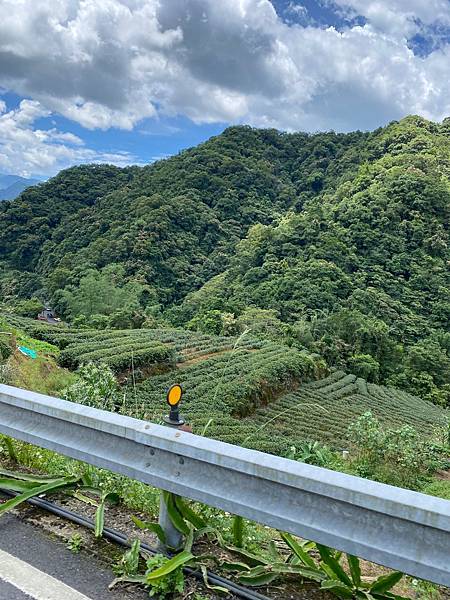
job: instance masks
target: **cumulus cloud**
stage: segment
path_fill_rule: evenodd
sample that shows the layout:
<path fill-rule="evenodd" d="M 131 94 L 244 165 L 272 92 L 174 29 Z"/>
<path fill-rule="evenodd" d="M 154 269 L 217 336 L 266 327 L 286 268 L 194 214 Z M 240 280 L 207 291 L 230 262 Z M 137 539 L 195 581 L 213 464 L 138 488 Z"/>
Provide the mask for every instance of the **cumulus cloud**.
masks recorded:
<path fill-rule="evenodd" d="M 42 175 L 51 175 L 62 168 L 74 163 L 91 162 L 106 162 L 123 166 L 133 161 L 133 157 L 125 153 L 101 153 L 85 147 L 83 141 L 77 136 L 69 132 L 61 132 L 55 128 L 43 130 L 35 127 L 35 120 L 49 115 L 49 111 L 42 106 L 39 102 L 30 100 L 22 100 L 18 108 L 7 112 L 5 103 L 0 100 L 0 171 L 19 174 L 23 176 Z"/>
<path fill-rule="evenodd" d="M 421 31 L 423 27 L 437 24 L 450 25 L 450 8 L 448 0 L 330 0 L 326 0 L 328 4 L 333 4 L 345 10 L 350 10 L 353 14 L 364 16 L 367 20 L 370 27 L 382 33 L 402 38 L 409 37 Z"/>
<path fill-rule="evenodd" d="M 57 112 L 89 128 L 133 128 L 140 120 L 150 117 L 184 115 L 198 123 L 219 122 L 243 122 L 289 129 L 339 129 L 369 128 L 413 112 L 438 120 L 450 113 L 449 47 L 443 47 L 424 57 L 416 56 L 407 43 L 410 38 L 427 27 L 450 25 L 450 4 L 443 0 L 320 0 L 338 10 L 365 17 L 365 25 L 352 25 L 341 30 L 283 21 L 268 0 L 58 0 L 3 0 L 0 4 L 0 86 L 38 101 L 41 109 Z M 291 14 L 303 14 L 302 3 L 291 1 L 289 7 Z"/>

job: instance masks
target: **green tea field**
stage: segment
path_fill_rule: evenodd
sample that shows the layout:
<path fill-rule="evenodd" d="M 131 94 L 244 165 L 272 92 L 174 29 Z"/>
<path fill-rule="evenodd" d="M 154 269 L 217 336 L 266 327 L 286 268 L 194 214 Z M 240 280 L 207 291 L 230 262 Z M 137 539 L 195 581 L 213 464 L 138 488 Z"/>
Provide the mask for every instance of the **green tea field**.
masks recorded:
<path fill-rule="evenodd" d="M 117 410 L 131 416 L 159 423 L 167 411 L 165 396 L 167 390 L 174 382 L 182 385 L 184 393 L 181 411 L 196 433 L 233 443 L 281 455 L 302 441 L 317 440 L 334 448 L 345 448 L 349 424 L 369 409 L 387 426 L 411 425 L 424 434 L 431 434 L 434 428 L 443 422 L 445 412 L 437 406 L 399 390 L 372 384 L 338 370 L 327 372 L 320 360 L 308 353 L 267 341 L 257 340 L 247 333 L 239 338 L 210 336 L 180 329 L 98 330 L 81 330 L 48 326 L 26 319 L 10 318 L 8 323 L 26 330 L 30 336 L 55 345 L 59 349 L 58 361 L 61 366 L 73 370 L 90 361 L 109 365 L 117 375 L 123 391 L 123 401 Z"/>

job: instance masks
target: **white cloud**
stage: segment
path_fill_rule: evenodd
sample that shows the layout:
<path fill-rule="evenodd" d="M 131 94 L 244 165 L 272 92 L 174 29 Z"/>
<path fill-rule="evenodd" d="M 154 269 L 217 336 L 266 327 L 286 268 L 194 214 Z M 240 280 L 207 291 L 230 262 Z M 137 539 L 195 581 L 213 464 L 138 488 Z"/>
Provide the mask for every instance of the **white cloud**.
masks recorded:
<path fill-rule="evenodd" d="M 368 19 L 366 25 L 349 28 L 342 31 L 282 22 L 269 0 L 61 0 L 1 0 L 0 5 L 0 86 L 38 101 L 40 109 L 59 113 L 89 128 L 118 127 L 131 130 L 143 118 L 182 114 L 199 123 L 219 121 L 244 122 L 290 129 L 335 129 L 369 128 L 413 112 L 438 120 L 450 113 L 450 51 L 447 46 L 423 58 L 414 55 L 407 43 L 408 38 L 425 26 L 450 25 L 450 2 L 443 0 L 321 0 Z M 302 4 L 292 1 L 291 12 Z"/>
<path fill-rule="evenodd" d="M 370 26 L 380 32 L 402 38 L 410 36 L 419 31 L 422 25 L 431 25 L 438 23 L 450 25 L 450 6 L 448 0 L 324 0 L 329 4 L 333 4 L 345 9 L 350 9 L 354 14 L 364 16 L 368 21 Z"/>
<path fill-rule="evenodd" d="M 54 128 L 47 130 L 35 128 L 35 120 L 41 117 L 48 116 L 49 111 L 45 109 L 37 101 L 23 100 L 17 109 L 6 111 L 6 104 L 0 100 L 0 171 L 19 174 L 23 176 L 44 175 L 52 175 L 62 168 L 75 163 L 90 162 L 105 162 L 112 163 L 122 166 L 132 163 L 134 158 L 126 153 L 101 153 L 85 147 L 82 140 L 77 136 L 69 132 L 62 132 Z"/>

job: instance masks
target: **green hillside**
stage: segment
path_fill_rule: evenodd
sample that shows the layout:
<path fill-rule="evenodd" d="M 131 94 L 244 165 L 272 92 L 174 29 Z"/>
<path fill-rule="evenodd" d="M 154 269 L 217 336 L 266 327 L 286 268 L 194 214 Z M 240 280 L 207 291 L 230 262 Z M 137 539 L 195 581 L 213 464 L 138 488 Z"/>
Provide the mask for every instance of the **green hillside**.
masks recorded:
<path fill-rule="evenodd" d="M 205 436 L 285 456 L 291 446 L 297 446 L 304 441 L 320 441 L 335 449 L 344 448 L 348 445 L 347 431 L 350 424 L 369 409 L 384 425 L 396 427 L 408 424 L 425 436 L 430 435 L 435 427 L 445 424 L 446 414 L 441 408 L 399 390 L 367 383 L 353 375 L 337 371 L 316 381 L 311 381 L 312 369 L 306 369 L 300 353 L 272 344 L 254 353 L 242 350 L 199 361 L 194 365 L 149 378 L 137 386 L 136 397 L 130 388 L 125 413 L 153 421 L 161 419 L 163 398 L 168 387 L 174 382 L 181 383 L 186 393 L 182 411 L 197 433 L 205 432 Z"/>
<path fill-rule="evenodd" d="M 371 384 L 356 376 L 339 371 L 335 371 L 327 377 L 301 385 L 296 391 L 278 397 L 272 404 L 254 411 L 249 424 L 244 420 L 239 424 L 243 431 L 235 433 L 249 445 L 255 445 L 268 452 L 286 451 L 291 445 L 298 445 L 299 440 L 318 440 L 335 448 L 348 448 L 348 427 L 363 414 L 369 410 L 385 426 L 395 428 L 406 424 L 411 426 L 424 435 L 430 435 L 436 426 L 444 424 L 446 416 L 443 410 L 419 398 L 397 389 Z M 255 432 L 249 439 L 247 431 L 249 425 Z"/>
<path fill-rule="evenodd" d="M 0 295 L 7 304 L 20 305 L 20 300 L 34 296 L 51 303 L 63 318 L 95 328 L 126 328 L 176 326 L 222 335 L 238 335 L 249 328 L 259 337 L 320 355 L 330 367 L 348 371 L 375 384 L 394 385 L 442 406 L 450 404 L 450 237 L 450 121 L 436 124 L 419 117 L 409 117 L 372 133 L 333 134 L 292 134 L 234 126 L 200 146 L 144 168 L 119 169 L 107 166 L 73 167 L 45 183 L 24 192 L 17 200 L 0 204 Z"/>

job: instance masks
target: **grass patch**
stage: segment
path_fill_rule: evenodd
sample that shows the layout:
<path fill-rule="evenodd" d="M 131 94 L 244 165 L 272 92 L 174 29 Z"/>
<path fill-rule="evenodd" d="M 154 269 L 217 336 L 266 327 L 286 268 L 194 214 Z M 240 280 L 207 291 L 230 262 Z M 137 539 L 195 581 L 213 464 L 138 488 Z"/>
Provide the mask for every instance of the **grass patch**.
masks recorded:
<path fill-rule="evenodd" d="M 14 374 L 11 385 L 44 394 L 56 396 L 65 388 L 72 384 L 76 381 L 77 376 L 69 371 L 58 366 L 53 358 L 47 355 L 40 355 L 34 360 L 24 357 L 17 352 L 10 360 L 10 365 L 12 366 Z"/>
<path fill-rule="evenodd" d="M 450 501 L 450 480 L 434 480 L 424 486 L 421 490 L 424 493 L 433 496 L 439 497 Z"/>

